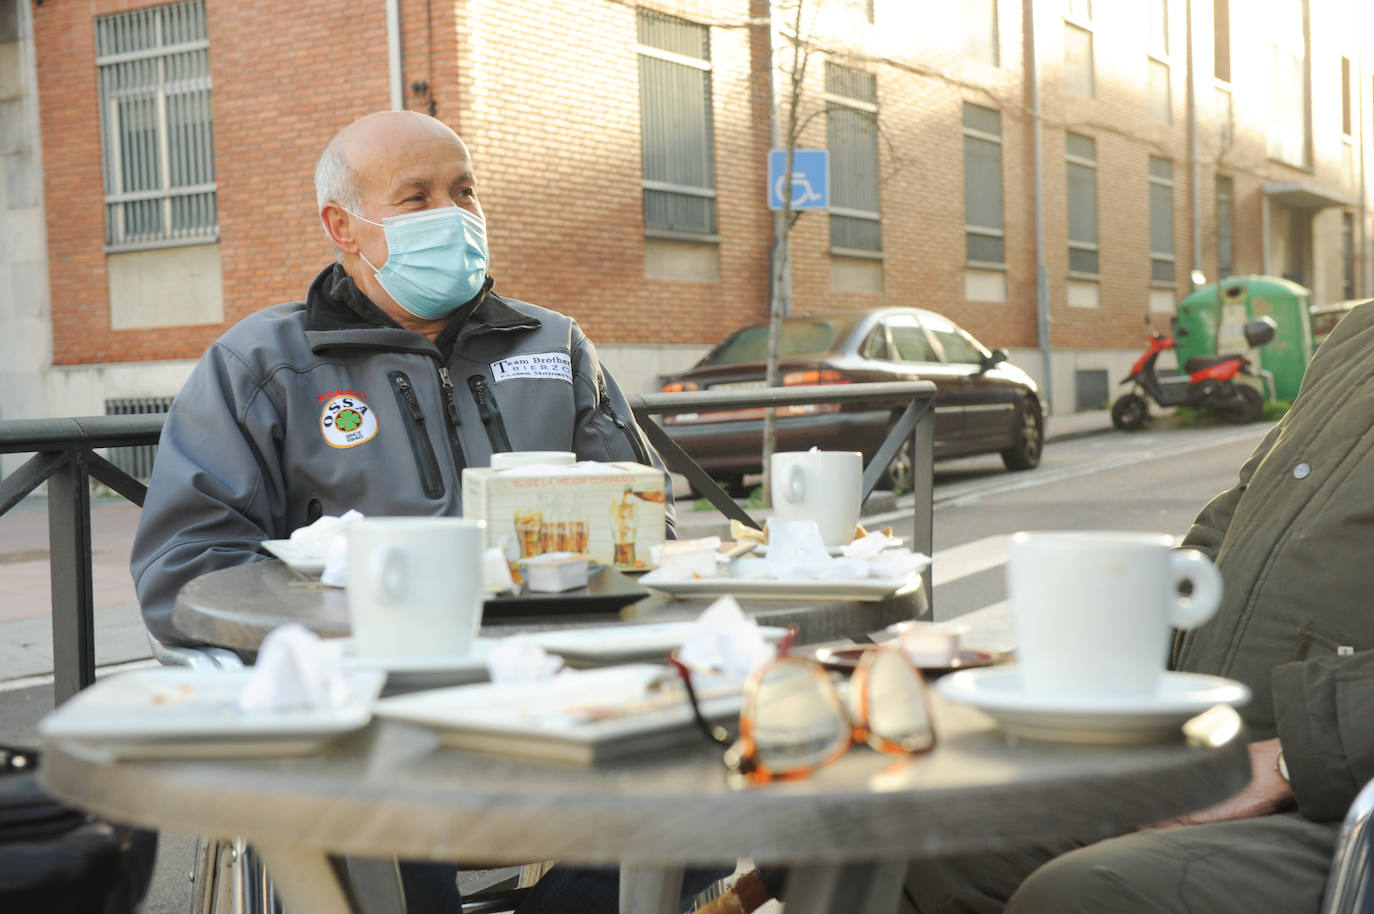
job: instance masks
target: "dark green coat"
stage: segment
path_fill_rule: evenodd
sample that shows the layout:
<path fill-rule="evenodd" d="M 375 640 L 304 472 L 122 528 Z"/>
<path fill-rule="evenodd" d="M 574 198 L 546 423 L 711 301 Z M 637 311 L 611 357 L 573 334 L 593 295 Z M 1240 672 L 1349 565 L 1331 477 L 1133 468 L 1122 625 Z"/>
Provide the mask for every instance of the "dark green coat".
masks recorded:
<path fill-rule="evenodd" d="M 1225 579 L 1225 595 L 1215 619 L 1178 639 L 1174 668 L 1229 677 L 1245 682 L 1254 692 L 1253 702 L 1242 712 L 1255 740 L 1279 735 L 1302 814 L 1317 821 L 1340 820 L 1358 789 L 1374 775 L 1374 607 L 1374 305 L 1354 308 L 1322 345 L 1310 364 L 1298 400 L 1242 467 L 1237 485 L 1213 500 L 1201 511 L 1184 543 L 1212 555 Z"/>

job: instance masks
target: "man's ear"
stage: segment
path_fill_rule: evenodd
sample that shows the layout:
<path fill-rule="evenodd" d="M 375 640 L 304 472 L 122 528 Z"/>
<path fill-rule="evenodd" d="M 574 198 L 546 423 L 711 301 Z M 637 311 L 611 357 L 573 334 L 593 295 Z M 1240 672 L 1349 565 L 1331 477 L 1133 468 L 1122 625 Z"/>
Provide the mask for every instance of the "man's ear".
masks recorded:
<path fill-rule="evenodd" d="M 335 247 L 346 254 L 358 254 L 359 246 L 352 234 L 351 227 L 351 220 L 346 212 L 338 204 L 331 202 L 322 207 L 320 214 L 320 218 L 325 230 Z"/>

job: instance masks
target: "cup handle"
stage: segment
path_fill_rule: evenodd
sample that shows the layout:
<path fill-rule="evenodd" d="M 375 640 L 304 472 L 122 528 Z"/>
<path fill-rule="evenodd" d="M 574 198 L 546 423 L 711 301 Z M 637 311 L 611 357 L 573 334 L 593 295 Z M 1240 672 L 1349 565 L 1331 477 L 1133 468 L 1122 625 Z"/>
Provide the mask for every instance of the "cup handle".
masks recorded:
<path fill-rule="evenodd" d="M 1222 576 L 1211 560 L 1201 552 L 1192 549 L 1174 550 L 1170 556 L 1171 567 L 1175 578 L 1175 587 L 1186 581 L 1192 584 L 1192 595 L 1187 597 L 1180 595 L 1175 597 L 1170 620 L 1174 627 L 1182 629 L 1192 629 L 1209 620 L 1219 607 L 1223 588 Z"/>
<path fill-rule="evenodd" d="M 803 501 L 805 496 L 805 472 L 800 463 L 792 463 L 785 468 L 784 475 L 783 496 L 785 500 L 794 503 L 799 503 Z"/>
<path fill-rule="evenodd" d="M 378 602 L 386 604 L 398 602 L 404 596 L 407 571 L 405 553 L 393 544 L 383 544 L 372 556 L 369 577 L 371 581 L 374 597 Z"/>

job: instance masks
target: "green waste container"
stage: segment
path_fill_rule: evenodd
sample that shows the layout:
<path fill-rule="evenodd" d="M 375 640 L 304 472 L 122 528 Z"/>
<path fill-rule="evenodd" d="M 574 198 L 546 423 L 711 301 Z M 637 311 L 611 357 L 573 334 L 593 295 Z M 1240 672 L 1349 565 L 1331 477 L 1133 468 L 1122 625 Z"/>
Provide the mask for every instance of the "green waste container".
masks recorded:
<path fill-rule="evenodd" d="M 1274 319 L 1277 326 L 1274 340 L 1256 351 L 1258 367 L 1272 375 L 1274 397 L 1291 402 L 1297 395 L 1306 367 L 1314 349 L 1309 316 L 1310 291 L 1305 287 L 1281 278 L 1266 276 L 1238 276 L 1198 288 L 1183 299 L 1178 306 L 1178 327 L 1181 332 L 1176 336 L 1176 353 L 1180 366 L 1190 357 L 1217 355 L 1247 350 L 1242 328 L 1248 320 L 1266 315 Z"/>

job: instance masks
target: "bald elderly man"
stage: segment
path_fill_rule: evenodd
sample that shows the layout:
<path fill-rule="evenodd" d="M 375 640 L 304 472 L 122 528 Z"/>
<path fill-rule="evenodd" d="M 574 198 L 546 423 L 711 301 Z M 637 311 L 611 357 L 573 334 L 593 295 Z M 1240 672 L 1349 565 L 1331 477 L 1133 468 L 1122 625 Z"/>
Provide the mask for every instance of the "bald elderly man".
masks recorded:
<path fill-rule="evenodd" d="M 487 465 L 494 451 L 573 450 L 582 459 L 664 465 L 636 424 L 625 398 L 574 319 L 496 294 L 489 274 L 486 222 L 469 153 L 461 139 L 442 122 L 419 113 L 390 111 L 367 115 L 341 130 L 324 151 L 315 172 L 319 217 L 338 257 L 317 275 L 303 300 L 269 307 L 240 321 L 205 352 L 169 413 L 130 562 L 147 628 L 164 644 L 193 644 L 171 621 L 177 590 L 203 573 L 266 558 L 258 544 L 349 508 L 377 515 L 461 515 L 461 469 Z"/>
<path fill-rule="evenodd" d="M 338 257 L 317 275 L 303 300 L 272 306 L 242 319 L 205 352 L 168 414 L 130 562 L 147 628 L 164 644 L 193 644 L 171 621 L 174 600 L 181 586 L 203 573 L 267 558 L 258 546 L 320 518 L 353 509 L 375 515 L 461 515 L 461 470 L 489 464 L 492 453 L 516 450 L 572 450 L 582 459 L 664 465 L 638 428 L 625 398 L 575 321 L 556 312 L 497 295 L 490 276 L 486 221 L 469 152 L 453 130 L 431 116 L 389 110 L 365 116 L 339 131 L 316 164 L 318 215 Z M 522 911 L 615 911 L 619 892 L 616 871 L 558 868 L 526 900 Z M 402 864 L 401 871 L 411 912 L 454 911 L 459 903 L 452 865 Z M 684 884 L 692 892 L 726 871 L 691 873 Z"/>

